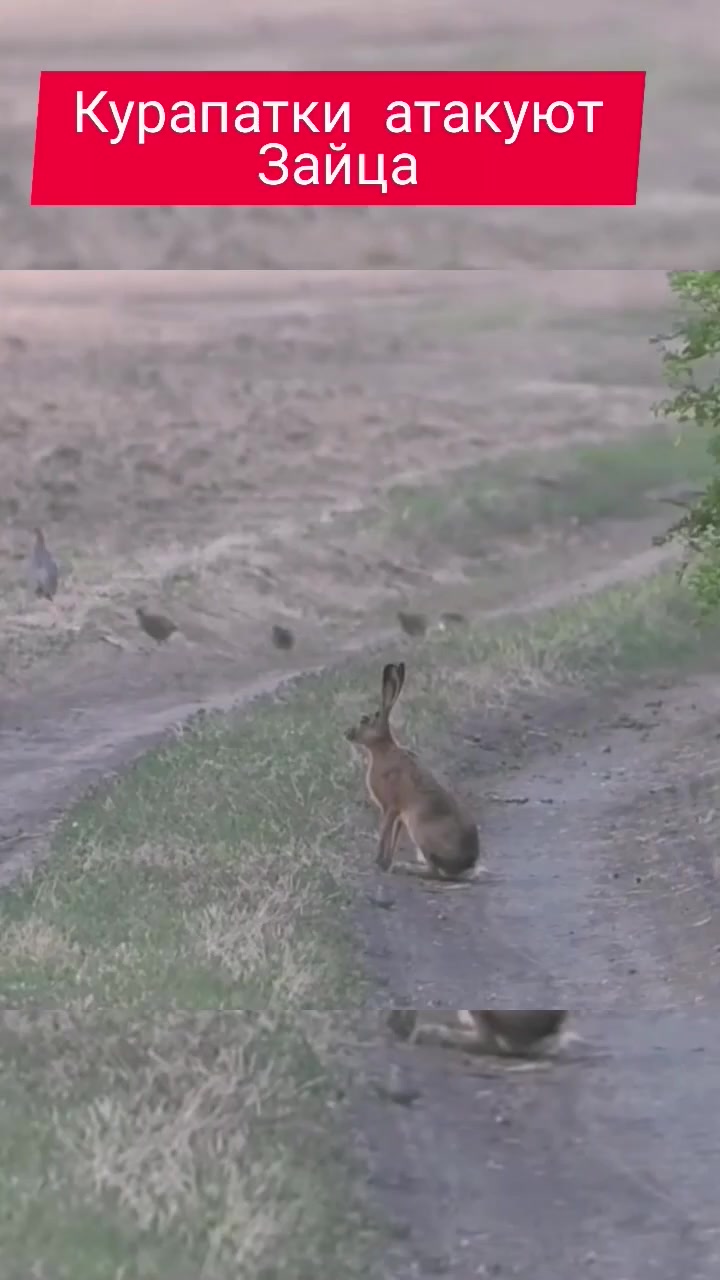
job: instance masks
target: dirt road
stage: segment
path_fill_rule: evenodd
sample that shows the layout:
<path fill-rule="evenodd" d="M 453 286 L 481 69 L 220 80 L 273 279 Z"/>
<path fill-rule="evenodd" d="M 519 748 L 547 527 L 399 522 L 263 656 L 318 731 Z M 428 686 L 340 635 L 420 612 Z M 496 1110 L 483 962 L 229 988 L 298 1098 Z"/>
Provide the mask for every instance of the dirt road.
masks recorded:
<path fill-rule="evenodd" d="M 368 957 L 377 981 L 377 1007 L 567 1007 L 587 1044 L 571 1046 L 546 1070 L 521 1072 L 439 1048 L 388 1043 L 373 1050 L 375 1075 L 382 1083 L 399 1067 L 404 1092 L 418 1096 L 410 1108 L 371 1093 L 357 1121 L 368 1149 L 374 1192 L 394 1223 L 397 1242 L 386 1263 L 388 1280 L 446 1275 L 454 1280 L 493 1276 L 572 1280 L 580 1274 L 607 1280 L 710 1280 L 720 1262 L 720 1234 L 714 1188 L 720 1169 L 719 1087 L 720 903 L 717 809 L 718 680 L 716 675 L 640 687 L 631 697 L 568 694 L 517 702 L 499 715 L 471 718 L 454 727 L 444 765 L 480 804 L 490 882 L 456 890 L 430 889 L 397 876 L 388 887 L 392 908 L 362 907 Z"/>
<path fill-rule="evenodd" d="M 720 1254 L 716 1188 L 720 1169 L 720 1131 L 716 1120 L 720 1098 L 720 1036 L 715 1012 L 691 1008 L 660 1013 L 638 1006 L 631 1012 L 583 1013 L 574 1024 L 588 1043 L 575 1046 L 548 1070 L 517 1072 L 479 1060 L 454 1057 L 448 1050 L 391 1045 L 376 1057 L 380 1074 L 390 1058 L 403 1072 L 406 1086 L 419 1094 L 410 1108 L 370 1095 L 357 1119 L 364 1132 L 374 1193 L 395 1223 L 397 1241 L 386 1261 L 386 1280 L 419 1280 L 438 1275 L 464 1280 L 480 1277 L 521 1277 L 525 1280 L 676 1280 L 709 1280 L 717 1274 Z"/>
<path fill-rule="evenodd" d="M 715 0 L 679 5 L 673 0 L 586 0 L 581 6 L 558 0 L 535 6 L 471 0 L 394 0 L 389 6 L 377 0 L 279 0 L 237 4 L 229 0 L 158 0 L 91 9 L 72 0 L 5 0 L 0 58 L 0 268 L 286 268 L 629 267 L 712 262 L 720 204 L 719 43 Z M 186 69 L 200 69 L 579 69 L 645 69 L 648 75 L 637 209 L 339 209 L 277 210 L 205 209 L 28 209 L 38 72 L 44 69 Z"/>
<path fill-rule="evenodd" d="M 496 882 L 443 892 L 395 876 L 392 885 L 395 911 L 366 910 L 366 925 L 373 962 L 384 981 L 381 1000 L 416 1007 L 473 1007 L 483 1001 L 499 1006 L 676 1009 L 699 1004 L 717 1007 L 720 991 L 720 863 L 716 849 L 715 762 L 720 693 L 716 674 L 661 688 L 649 685 L 614 699 L 572 695 L 554 704 L 518 702 L 494 722 L 469 720 L 457 730 L 446 767 L 479 807 L 487 867 Z"/>

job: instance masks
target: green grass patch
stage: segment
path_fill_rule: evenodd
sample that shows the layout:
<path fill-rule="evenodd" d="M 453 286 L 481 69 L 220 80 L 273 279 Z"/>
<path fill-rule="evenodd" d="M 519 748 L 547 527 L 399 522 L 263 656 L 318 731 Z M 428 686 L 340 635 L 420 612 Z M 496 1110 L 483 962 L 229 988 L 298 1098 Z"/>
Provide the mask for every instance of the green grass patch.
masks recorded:
<path fill-rule="evenodd" d="M 240 722 L 211 721 L 147 757 L 119 781 L 101 788 L 75 808 L 62 823 L 48 867 L 0 898 L 0 1003 L 8 1010 L 56 1009 L 59 1014 L 0 1013 L 0 1271 L 10 1280 L 36 1275 L 61 1280 L 312 1280 L 327 1274 L 347 1280 L 368 1276 L 373 1236 L 358 1189 L 364 1181 L 346 1150 L 337 1094 L 337 1048 L 347 1029 L 331 1010 L 360 1005 L 362 989 L 346 917 L 347 867 L 354 854 L 345 803 L 351 784 L 349 754 L 340 752 L 332 723 L 320 734 L 308 714 L 308 690 L 300 697 L 258 708 Z"/>
<path fill-rule="evenodd" d="M 617 586 L 589 596 L 569 606 L 544 611 L 527 623 L 517 626 L 505 623 L 485 633 L 479 628 L 457 629 L 437 642 L 438 658 L 451 674 L 459 671 L 461 680 L 476 682 L 484 674 L 489 697 L 523 688 L 580 684 L 591 686 L 653 678 L 666 671 L 678 672 L 694 664 L 712 660 L 717 650 L 720 626 L 703 626 L 689 596 L 673 574 L 661 572 L 644 581 Z"/>
<path fill-rule="evenodd" d="M 671 572 L 662 572 L 642 581 L 610 588 L 567 605 L 540 612 L 525 620 L 471 625 L 431 634 L 409 654 L 408 684 L 398 709 L 403 739 L 433 761 L 433 744 L 441 743 L 447 729 L 470 712 L 500 707 L 524 692 L 537 693 L 572 687 L 610 690 L 614 686 L 632 686 L 716 664 L 720 645 L 720 620 L 702 620 L 688 592 Z M 358 675 L 372 698 L 379 696 L 381 662 L 395 656 L 388 654 Z M 435 764 L 442 768 L 442 751 L 435 746 Z"/>
<path fill-rule="evenodd" d="M 291 1007 L 338 1008 L 357 1001 L 360 982 L 344 916 L 348 901 L 347 870 L 352 854 L 345 804 L 351 772 L 347 751 L 339 751 L 335 723 L 329 721 L 323 734 L 314 724 L 306 693 L 260 705 L 235 722 L 212 718 L 141 761 L 122 778 L 99 789 L 68 813 L 56 835 L 54 856 L 44 873 L 4 896 L 0 910 L 0 999 L 7 1003 L 71 1006 L 202 1009 L 210 1007 L 281 1010 Z"/>
<path fill-rule="evenodd" d="M 434 485 L 393 487 L 388 492 L 382 509 L 374 513 L 373 521 L 381 538 L 432 539 L 461 553 L 483 555 L 491 538 L 527 536 L 540 526 L 584 525 L 608 518 L 642 518 L 663 511 L 651 491 L 678 484 L 702 484 L 708 477 L 707 440 L 700 431 L 688 431 L 679 439 L 665 431 L 635 434 L 625 443 L 546 451 L 537 455 L 524 452 L 493 463 L 486 463 L 444 476 Z M 355 518 L 370 523 L 369 516 Z"/>
<path fill-rule="evenodd" d="M 343 1104 L 337 1064 L 328 1060 L 329 1044 L 338 1037 L 330 1016 L 300 1013 L 282 1018 L 266 1014 L 27 1013 L 5 1010 L 0 1016 L 3 1073 L 0 1110 L 0 1255 L 6 1280 L 37 1276 L 68 1280 L 235 1280 L 239 1276 L 264 1280 L 310 1280 L 330 1274 L 349 1280 L 366 1275 L 373 1236 L 348 1156 L 338 1144 L 337 1108 Z"/>

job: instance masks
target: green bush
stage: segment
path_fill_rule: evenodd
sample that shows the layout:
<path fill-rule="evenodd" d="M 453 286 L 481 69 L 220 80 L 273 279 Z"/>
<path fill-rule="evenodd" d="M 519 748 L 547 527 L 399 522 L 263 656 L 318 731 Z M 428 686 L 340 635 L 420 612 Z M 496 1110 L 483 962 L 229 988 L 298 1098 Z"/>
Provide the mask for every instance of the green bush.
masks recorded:
<path fill-rule="evenodd" d="M 708 612 L 720 606 L 720 271 L 686 271 L 669 273 L 670 288 L 682 304 L 680 320 L 674 332 L 654 339 L 662 351 L 663 370 L 671 395 L 654 407 L 660 416 L 675 418 L 680 424 L 693 423 L 707 431 L 709 453 L 716 473 L 711 476 L 704 490 L 689 504 L 686 514 L 668 530 L 666 537 L 681 540 L 686 550 L 687 582 L 703 611 Z"/>

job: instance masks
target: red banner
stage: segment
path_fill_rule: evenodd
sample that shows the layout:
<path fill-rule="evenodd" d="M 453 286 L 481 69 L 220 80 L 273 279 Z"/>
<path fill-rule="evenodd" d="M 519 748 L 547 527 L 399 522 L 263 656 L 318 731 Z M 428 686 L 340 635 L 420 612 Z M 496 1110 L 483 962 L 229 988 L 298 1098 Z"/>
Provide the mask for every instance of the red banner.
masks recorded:
<path fill-rule="evenodd" d="M 428 72 L 43 72 L 40 79 L 31 204 L 49 206 L 349 206 L 615 206 L 636 204 L 645 76 L 643 72 Z"/>

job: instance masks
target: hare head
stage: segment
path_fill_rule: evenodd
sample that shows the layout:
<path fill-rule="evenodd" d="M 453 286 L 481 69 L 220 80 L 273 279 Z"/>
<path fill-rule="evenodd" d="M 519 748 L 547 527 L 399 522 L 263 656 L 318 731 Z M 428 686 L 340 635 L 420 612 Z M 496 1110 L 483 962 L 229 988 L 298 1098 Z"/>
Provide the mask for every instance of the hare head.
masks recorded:
<path fill-rule="evenodd" d="M 371 750 L 375 747 L 394 741 L 389 722 L 390 713 L 400 695 L 405 679 L 405 664 L 401 662 L 397 664 L 388 664 L 383 668 L 380 706 L 373 712 L 362 715 L 357 723 L 347 730 L 345 736 L 348 741 Z"/>

